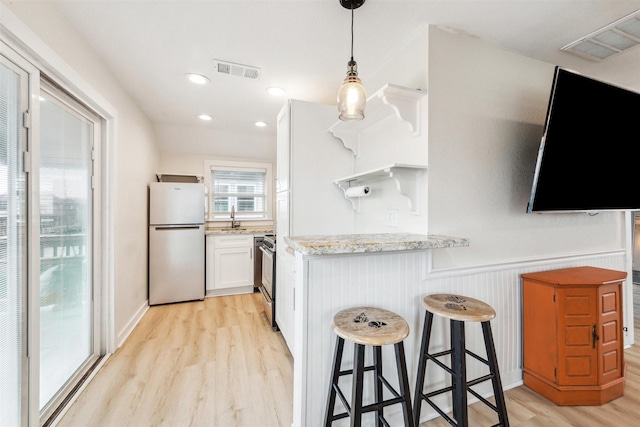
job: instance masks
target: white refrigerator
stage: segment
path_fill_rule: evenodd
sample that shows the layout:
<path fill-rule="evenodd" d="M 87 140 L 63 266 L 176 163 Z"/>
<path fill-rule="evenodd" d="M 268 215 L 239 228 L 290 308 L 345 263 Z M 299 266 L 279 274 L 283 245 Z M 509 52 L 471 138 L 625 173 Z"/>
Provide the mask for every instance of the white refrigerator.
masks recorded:
<path fill-rule="evenodd" d="M 153 182 L 149 186 L 149 305 L 162 304 L 205 299 L 205 184 L 194 183 Z"/>

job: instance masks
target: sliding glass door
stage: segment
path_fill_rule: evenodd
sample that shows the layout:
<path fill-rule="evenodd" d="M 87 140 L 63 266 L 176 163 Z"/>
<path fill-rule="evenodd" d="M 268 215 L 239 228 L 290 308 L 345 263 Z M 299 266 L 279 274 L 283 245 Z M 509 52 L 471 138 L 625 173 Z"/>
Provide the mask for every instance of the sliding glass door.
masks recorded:
<path fill-rule="evenodd" d="M 40 164 L 39 168 L 40 226 L 40 374 L 40 414 L 45 418 L 50 414 L 97 359 L 99 352 L 99 334 L 94 304 L 95 296 L 93 228 L 93 155 L 94 145 L 99 137 L 100 120 L 77 101 L 46 82 L 42 82 L 40 101 Z"/>
<path fill-rule="evenodd" d="M 90 372 L 104 352 L 101 310 L 100 194 L 94 187 L 99 186 L 102 119 L 77 99 L 42 75 L 38 68 L 4 42 L 0 40 L 0 427 L 38 427 L 46 424 Z"/>
<path fill-rule="evenodd" d="M 23 117 L 28 105 L 28 74 L 5 56 L 0 54 L 0 426 L 18 426 L 26 421 L 26 341 L 26 325 L 27 235 L 26 231 L 27 217 L 26 175 L 23 165 L 23 153 L 26 149 L 26 133 L 23 123 Z"/>

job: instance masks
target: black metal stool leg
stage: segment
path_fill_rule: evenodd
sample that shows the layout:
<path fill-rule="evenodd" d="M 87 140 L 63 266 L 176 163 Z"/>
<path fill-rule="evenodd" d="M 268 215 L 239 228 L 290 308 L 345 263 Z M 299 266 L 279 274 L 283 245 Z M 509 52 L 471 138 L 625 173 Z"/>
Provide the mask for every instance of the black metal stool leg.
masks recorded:
<path fill-rule="evenodd" d="M 364 363 L 364 355 L 365 346 L 360 344 L 355 344 L 354 351 L 354 362 L 352 392 L 352 399 L 350 419 L 350 427 L 360 427 L 361 425 L 363 400 L 363 385 Z"/>
<path fill-rule="evenodd" d="M 464 321 L 451 320 L 452 367 L 454 374 L 452 377 L 453 384 L 453 414 L 458 427 L 464 427 L 468 426 L 467 389 L 465 349 L 465 336 Z"/>
<path fill-rule="evenodd" d="M 344 345 L 344 339 L 338 336 L 337 338 L 332 368 L 331 382 L 329 386 L 329 393 L 324 423 L 325 427 L 330 427 L 333 420 L 336 396 L 336 388 L 338 384 Z"/>
<path fill-rule="evenodd" d="M 492 378 L 492 382 L 494 394 L 500 425 L 504 427 L 509 427 L 508 415 L 501 382 L 495 348 L 491 330 L 490 322 L 488 321 L 482 323 L 482 327 L 484 338 L 488 364 Z"/>
<path fill-rule="evenodd" d="M 383 375 L 382 366 L 382 361 L 381 346 L 374 346 L 373 349 L 374 366 L 375 384 L 375 389 L 376 403 L 380 403 L 383 402 L 383 386 L 382 379 Z M 383 427 L 382 419 L 384 418 L 384 408 L 379 408 L 381 409 L 376 410 L 376 427 Z"/>
<path fill-rule="evenodd" d="M 402 405 L 404 417 L 405 427 L 413 427 L 414 425 L 408 379 L 403 341 L 395 344 L 396 362 L 399 380 L 399 385 L 404 401 Z"/>
<path fill-rule="evenodd" d="M 433 318 L 433 313 L 426 311 L 421 342 L 415 389 L 413 410 L 414 418 L 414 424 L 416 427 L 419 423 L 422 400 L 422 394 L 426 369 L 426 365 L 428 360 L 426 356 L 428 352 Z"/>

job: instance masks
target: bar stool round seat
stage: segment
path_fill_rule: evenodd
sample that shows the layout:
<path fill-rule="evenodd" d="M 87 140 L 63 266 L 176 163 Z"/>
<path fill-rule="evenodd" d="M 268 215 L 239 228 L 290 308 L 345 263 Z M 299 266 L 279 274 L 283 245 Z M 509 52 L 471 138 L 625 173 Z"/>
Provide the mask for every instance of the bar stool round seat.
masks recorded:
<path fill-rule="evenodd" d="M 401 404 L 405 427 L 413 427 L 413 415 L 403 342 L 409 333 L 409 326 L 402 317 L 390 311 L 373 307 L 352 307 L 339 312 L 333 317 L 332 328 L 337 336 L 324 423 L 325 427 L 331 426 L 334 421 L 349 417 L 351 426 L 361 426 L 363 413 L 375 412 L 375 426 L 380 427 L 388 424 L 384 417 L 384 411 L 387 406 Z M 394 345 L 399 390 L 395 390 L 383 375 L 382 368 L 382 352 L 381 347 L 386 345 Z M 373 371 L 373 391 L 374 403 L 363 405 L 363 394 L 364 372 Z M 341 366 L 345 341 L 353 342 L 354 346 L 353 368 L 343 370 Z M 351 396 L 347 397 L 340 388 L 339 381 L 342 376 L 351 376 Z M 373 348 L 373 365 L 365 366 L 365 347 Z M 346 411 L 335 414 L 336 398 L 340 400 Z M 383 386 L 393 395 L 387 399 L 383 398 Z"/>
<path fill-rule="evenodd" d="M 426 402 L 443 418 L 452 426 L 469 427 L 467 405 L 467 393 L 471 394 L 494 411 L 497 415 L 499 423 L 494 426 L 509 427 L 509 422 L 500 377 L 490 322 L 496 315 L 495 309 L 484 302 L 470 297 L 452 294 L 434 294 L 423 297 L 422 304 L 426 311 L 420 349 L 413 408 L 414 424 L 419 425 L 422 402 Z M 450 324 L 450 349 L 430 354 L 429 347 L 434 315 L 448 319 Z M 426 366 L 429 361 L 443 369 L 451 376 L 451 386 L 424 393 Z M 465 339 L 465 322 L 480 323 L 483 334 L 486 358 L 481 357 L 466 348 Z M 470 356 L 486 365 L 489 373 L 471 380 L 467 380 L 466 356 Z M 432 398 L 444 393 L 451 393 L 453 406 L 452 417 L 446 414 L 435 402 Z M 494 394 L 495 405 L 470 387 L 486 381 L 491 381 Z M 450 359 L 450 365 L 439 359 L 447 355 Z"/>
<path fill-rule="evenodd" d="M 339 312 L 333 317 L 332 328 L 336 335 L 354 343 L 369 346 L 382 346 L 395 344 L 404 340 L 409 335 L 409 327 L 406 321 L 400 316 L 387 310 L 373 307 L 356 307 L 343 310 Z"/>
<path fill-rule="evenodd" d="M 470 297 L 448 294 L 433 294 L 424 297 L 422 303 L 424 308 L 430 312 L 449 319 L 460 321 L 483 322 L 491 320 L 496 316 L 496 312 L 491 306 L 484 302 Z"/>

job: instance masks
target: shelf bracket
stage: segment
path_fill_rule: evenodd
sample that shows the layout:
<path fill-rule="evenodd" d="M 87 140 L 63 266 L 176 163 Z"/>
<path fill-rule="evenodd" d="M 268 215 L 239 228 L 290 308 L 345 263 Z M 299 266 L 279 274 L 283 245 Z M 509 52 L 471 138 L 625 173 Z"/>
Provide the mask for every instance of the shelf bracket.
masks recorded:
<path fill-rule="evenodd" d="M 330 130 L 330 132 L 336 139 L 340 140 L 343 145 L 347 150 L 351 151 L 352 155 L 357 159 L 359 158 L 360 144 L 360 132 L 355 130 L 345 129 L 339 129 L 335 128 Z"/>
<path fill-rule="evenodd" d="M 415 215 L 419 215 L 420 211 L 420 207 L 419 203 L 420 197 L 420 187 L 422 172 L 421 170 L 394 170 L 389 172 L 389 177 L 395 181 L 397 190 L 399 193 L 408 199 L 408 204 L 410 212 Z"/>
<path fill-rule="evenodd" d="M 421 133 L 421 123 L 420 118 L 422 105 L 419 98 L 425 94 L 416 95 L 416 91 L 403 88 L 393 85 L 387 85 L 374 95 L 379 97 L 383 104 L 391 109 L 399 121 L 407 123 L 413 136 L 419 136 Z"/>
<path fill-rule="evenodd" d="M 420 215 L 420 196 L 422 179 L 426 170 L 426 166 L 416 165 L 391 164 L 376 169 L 363 172 L 333 181 L 344 193 L 345 198 L 351 201 L 354 209 L 359 213 L 360 204 L 359 197 L 357 207 L 354 199 L 346 195 L 347 190 L 353 185 L 360 185 L 367 182 L 384 179 L 394 179 L 396 186 L 396 190 L 402 195 L 408 199 L 409 209 L 412 214 Z"/>
<path fill-rule="evenodd" d="M 343 192 L 344 197 L 352 203 L 352 207 L 353 209 L 356 213 L 360 213 L 360 198 L 354 198 L 347 196 L 347 191 L 350 186 L 351 181 L 348 181 L 344 182 L 336 182 L 336 184 Z"/>
<path fill-rule="evenodd" d="M 422 102 L 427 93 L 420 90 L 407 88 L 391 84 L 387 84 L 368 98 L 365 117 L 362 121 L 337 122 L 328 130 L 333 136 L 341 141 L 345 148 L 351 151 L 355 157 L 359 159 L 360 145 L 360 139 L 364 132 L 388 118 L 392 117 L 399 122 L 404 123 L 410 135 L 415 138 L 421 135 L 422 131 L 421 125 L 423 110 L 427 106 Z"/>

